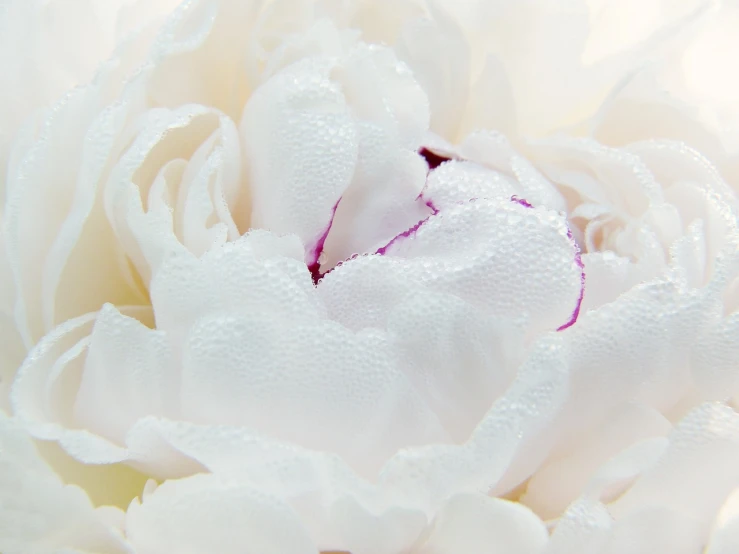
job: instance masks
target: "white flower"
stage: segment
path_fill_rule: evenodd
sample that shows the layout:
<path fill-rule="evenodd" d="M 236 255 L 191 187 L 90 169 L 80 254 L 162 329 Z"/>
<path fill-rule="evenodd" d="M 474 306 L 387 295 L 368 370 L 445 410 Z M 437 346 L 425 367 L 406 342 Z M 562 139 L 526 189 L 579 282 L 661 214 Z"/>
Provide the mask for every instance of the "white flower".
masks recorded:
<path fill-rule="evenodd" d="M 28 120 L 17 133 L 7 163 L 2 235 L 2 405 L 14 418 L 0 421 L 0 508 L 2 552 L 70 550 L 112 552 L 350 552 L 354 554 L 540 553 L 725 552 L 739 541 L 734 518 L 739 472 L 739 417 L 732 407 L 739 394 L 739 198 L 714 167 L 685 143 L 640 134 L 616 148 L 585 135 L 601 131 L 633 69 L 703 19 L 709 3 L 654 14 L 634 36 L 616 40 L 608 36 L 609 3 L 569 1 L 558 10 L 546 2 L 446 4 L 414 2 L 192 0 L 159 21 L 168 4 L 154 2 L 137 14 L 137 25 L 86 85 L 87 68 L 71 78 L 82 84 Z M 106 491 L 122 474 L 131 488 Z"/>

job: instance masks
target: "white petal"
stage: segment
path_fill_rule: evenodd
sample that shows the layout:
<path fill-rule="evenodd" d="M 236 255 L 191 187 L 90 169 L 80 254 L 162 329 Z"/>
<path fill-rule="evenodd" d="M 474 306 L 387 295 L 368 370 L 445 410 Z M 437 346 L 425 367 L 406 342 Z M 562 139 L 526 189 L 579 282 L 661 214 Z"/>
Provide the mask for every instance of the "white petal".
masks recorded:
<path fill-rule="evenodd" d="M 702 397 L 707 400 L 725 400 L 739 391 L 739 342 L 737 338 L 739 334 L 739 312 L 735 312 L 724 319 L 717 325 L 707 331 L 696 344 L 691 357 L 691 362 L 694 382 L 700 391 Z"/>
<path fill-rule="evenodd" d="M 332 505 L 331 512 L 335 523 L 340 530 L 342 548 L 354 554 L 395 554 L 399 552 L 409 552 L 417 541 L 426 527 L 427 519 L 423 511 L 393 507 L 377 515 L 372 513 L 353 498 L 348 496 L 340 499 Z"/>
<path fill-rule="evenodd" d="M 213 0 L 195 0 L 185 3 L 181 3 L 162 25 L 151 52 L 151 57 L 155 64 L 148 92 L 155 106 L 174 106 L 195 103 L 213 107 L 227 114 L 232 120 L 237 121 L 249 93 L 249 88 L 243 68 L 245 51 L 261 2 L 250 0 L 239 2 L 220 2 Z"/>
<path fill-rule="evenodd" d="M 453 142 L 457 139 L 459 124 L 467 102 L 470 88 L 469 68 L 470 64 L 470 46 L 467 42 L 462 31 L 450 17 L 445 13 L 440 5 L 429 3 L 428 7 L 431 12 L 431 18 L 423 18 L 411 19 L 404 27 L 396 49 L 400 58 L 409 65 L 417 79 L 428 95 L 431 108 L 431 130 Z"/>
<path fill-rule="evenodd" d="M 96 512 L 84 491 L 73 485 L 64 485 L 60 480 L 39 456 L 30 437 L 16 424 L 0 412 L 0 548 L 4 554 L 25 554 L 29 553 L 50 554 L 67 548 L 109 554 L 131 552 L 114 529 L 108 527 L 101 516 Z"/>
<path fill-rule="evenodd" d="M 199 318 L 214 312 L 264 312 L 300 323 L 309 324 L 322 314 L 323 309 L 320 305 L 309 273 L 303 260 L 303 248 L 296 236 L 277 237 L 265 231 L 251 231 L 235 242 L 228 243 L 207 253 L 200 259 L 186 252 L 169 254 L 151 283 L 151 297 L 158 329 L 164 330 L 175 344 L 180 344 L 191 325 Z"/>
<path fill-rule="evenodd" d="M 357 123 L 358 155 L 355 173 L 351 184 L 341 198 L 325 246 L 325 269 L 358 253 L 371 252 L 427 215 L 428 211 L 424 204 L 415 201 L 426 181 L 427 165 L 417 153 L 421 139 L 428 127 L 428 102 L 426 96 L 407 67 L 395 57 L 390 49 L 359 44 L 344 56 L 340 67 L 333 72 L 333 76 L 340 84 Z"/>
<path fill-rule="evenodd" d="M 696 520 L 698 532 L 706 535 L 713 516 L 720 507 L 728 492 L 739 485 L 739 422 L 739 416 L 730 408 L 716 404 L 706 404 L 697 408 L 682 420 L 670 437 L 669 447 L 657 465 L 644 474 L 624 495 L 611 505 L 610 510 L 616 517 L 636 510 L 643 506 L 668 506 Z M 697 474 L 701 475 L 700 481 L 693 478 Z"/>
<path fill-rule="evenodd" d="M 706 554 L 730 554 L 739 550 L 739 489 L 734 489 L 727 498 L 717 516 L 708 546 L 706 550 Z"/>
<path fill-rule="evenodd" d="M 530 476 L 548 454 L 551 446 L 547 433 L 549 424 L 561 410 L 566 397 L 566 366 L 558 337 L 554 335 L 536 344 L 507 392 L 496 401 L 485 415 L 467 443 L 459 446 L 432 445 L 401 451 L 387 463 L 381 474 L 381 483 L 394 489 L 411 499 L 420 499 L 425 503 L 434 505 L 438 500 L 464 488 L 500 494 L 512 489 Z"/>
<path fill-rule="evenodd" d="M 120 444 L 124 443 L 127 431 L 139 418 L 149 415 L 176 417 L 179 413 L 179 398 L 178 381 L 173 353 L 164 332 L 149 329 L 138 321 L 123 315 L 108 303 L 98 314 L 91 336 L 83 371 L 75 399 L 75 423 Z"/>
<path fill-rule="evenodd" d="M 306 247 L 306 262 L 310 265 L 316 262 L 331 223 L 337 202 L 351 182 L 357 161 L 358 141 L 355 124 L 340 87 L 330 80 L 331 62 L 319 58 L 304 60 L 285 69 L 256 90 L 245 107 L 240 126 L 250 178 L 252 198 L 252 226 L 263 228 L 279 234 L 292 233 L 298 235 Z"/>
<path fill-rule="evenodd" d="M 525 157 L 515 151 L 510 142 L 506 137 L 498 132 L 490 131 L 476 131 L 465 138 L 458 150 L 459 155 L 466 159 L 507 175 L 515 179 L 520 184 L 522 197 L 535 206 L 544 206 L 555 211 L 565 211 L 566 205 L 564 199 L 553 184 Z"/>
<path fill-rule="evenodd" d="M 522 189 L 515 180 L 503 173 L 489 169 L 474 162 L 452 160 L 441 165 L 430 173 L 426 187 L 423 192 L 424 198 L 432 202 L 437 209 L 443 209 L 462 202 L 467 202 L 473 199 L 482 198 L 500 202 L 509 201 L 514 195 L 522 195 Z"/>
<path fill-rule="evenodd" d="M 576 319 L 584 284 L 584 279 L 576 247 L 568 236 L 568 230 L 561 216 L 547 210 L 526 208 L 514 202 L 501 203 L 484 200 L 477 200 L 442 211 L 431 217 L 409 236 L 401 237 L 388 244 L 387 255 L 407 259 L 430 288 L 454 294 L 498 317 L 517 318 L 524 314 L 530 318 L 530 333 L 568 326 Z"/>
<path fill-rule="evenodd" d="M 612 518 L 603 504 L 592 498 L 584 498 L 572 503 L 559 520 L 546 548 L 543 554 L 601 554 L 607 542 L 613 523 Z"/>
<path fill-rule="evenodd" d="M 238 483 L 225 482 L 213 475 L 197 475 L 181 480 L 168 481 L 146 494 L 142 502 L 137 499 L 130 505 L 126 518 L 126 535 L 138 554 L 161 554 L 172 552 L 192 554 L 258 552 L 268 554 L 317 554 L 318 551 L 293 511 L 279 499 Z"/>
<path fill-rule="evenodd" d="M 105 191 L 106 212 L 120 244 L 147 285 L 167 253 L 184 251 L 186 242 L 198 253 L 225 241 L 229 229 L 224 224 L 214 225 L 212 229 L 206 229 L 206 221 L 210 224 L 215 208 L 208 192 L 202 190 L 210 184 L 201 179 L 201 190 L 199 201 L 194 198 L 196 193 L 190 189 L 197 186 L 181 180 L 193 179 L 179 159 L 197 161 L 198 148 L 215 133 L 228 134 L 228 129 L 233 126 L 223 115 L 212 109 L 196 105 L 186 105 L 174 110 L 150 110 L 139 123 L 143 128 L 131 145 L 120 158 L 111 172 Z M 196 209 L 192 202 L 199 202 Z"/>
<path fill-rule="evenodd" d="M 636 512 L 615 522 L 610 534 L 607 547 L 602 550 L 603 554 L 651 554 L 655 552 L 668 552 L 676 554 L 693 554 L 701 551 L 704 541 L 693 520 L 668 506 L 658 506 Z"/>
<path fill-rule="evenodd" d="M 420 279 L 409 271 L 407 261 L 387 256 L 361 256 L 347 261 L 339 265 L 321 279 L 317 288 L 318 294 L 326 308 L 328 317 L 348 328 L 357 331 L 367 327 L 385 328 L 391 309 L 408 296 L 416 292 L 424 293 L 425 288 Z"/>
<path fill-rule="evenodd" d="M 662 411 L 669 410 L 686 392 L 690 384 L 689 354 L 710 313 L 705 299 L 685 292 L 673 281 L 656 281 L 636 286 L 613 302 L 581 315 L 579 322 L 565 333 L 570 352 L 572 394 L 561 429 L 577 434 L 591 428 L 618 405 L 637 399 Z"/>
<path fill-rule="evenodd" d="M 540 552 L 548 541 L 548 533 L 542 521 L 527 508 L 519 504 L 496 498 L 470 494 L 462 494 L 452 497 L 437 515 L 429 539 L 417 550 L 413 550 L 418 554 L 455 554 L 461 552 L 468 554 L 485 554 L 489 552 L 502 552 L 513 554 L 530 554 Z"/>
<path fill-rule="evenodd" d="M 528 483 L 526 492 L 520 501 L 532 508 L 543 518 L 550 519 L 557 517 L 582 491 L 588 481 L 599 466 L 628 446 L 646 438 L 664 436 L 671 430 L 671 424 L 658 412 L 640 405 L 627 405 L 609 416 L 604 423 L 589 434 L 567 455 L 551 460 L 538 470 Z"/>
<path fill-rule="evenodd" d="M 515 376 L 515 371 L 523 357 L 523 335 L 520 329 L 508 322 L 484 316 L 469 304 L 453 296 L 419 292 L 401 301 L 389 311 L 388 329 L 399 355 L 400 366 L 416 389 L 435 412 L 455 442 L 464 442 L 495 400 L 503 393 Z"/>
<path fill-rule="evenodd" d="M 56 328 L 42 339 L 25 359 L 23 364 L 18 370 L 11 392 L 11 398 L 14 414 L 27 424 L 35 438 L 56 439 L 60 430 L 60 414 L 55 412 L 49 404 L 50 398 L 58 397 L 59 390 L 54 388 L 50 382 L 53 375 L 59 377 L 66 368 L 66 363 L 81 355 L 81 350 L 85 345 L 84 340 L 90 333 L 96 314 L 92 313 L 66 322 Z M 65 415 L 69 415 L 72 399 L 63 394 L 61 399 L 67 409 Z M 76 356 L 65 360 L 65 356 L 77 349 Z"/>
<path fill-rule="evenodd" d="M 120 132 L 130 108 L 126 102 L 104 109 L 103 82 L 69 92 L 48 113 L 34 142 L 30 142 L 24 152 L 16 152 L 19 161 L 14 173 L 8 176 L 5 241 L 18 295 L 17 311 L 21 333 L 29 347 L 57 323 L 98 308 L 106 299 L 125 304 L 140 300 L 119 272 L 120 256 L 97 197 L 97 190 L 111 156 L 120 146 Z M 90 272 L 86 255 L 96 259 L 97 272 Z"/>
<path fill-rule="evenodd" d="M 444 441 L 446 437 L 436 417 L 413 389 L 408 379 L 397 366 L 390 341 L 383 333 L 368 330 L 355 335 L 332 322 L 316 323 L 310 326 L 290 325 L 273 317 L 240 315 L 204 318 L 194 326 L 187 340 L 183 354 L 182 397 L 184 418 L 194 421 L 213 424 L 243 424 L 260 433 L 315 449 L 341 453 L 361 473 L 372 472 L 400 447 L 416 444 Z"/>

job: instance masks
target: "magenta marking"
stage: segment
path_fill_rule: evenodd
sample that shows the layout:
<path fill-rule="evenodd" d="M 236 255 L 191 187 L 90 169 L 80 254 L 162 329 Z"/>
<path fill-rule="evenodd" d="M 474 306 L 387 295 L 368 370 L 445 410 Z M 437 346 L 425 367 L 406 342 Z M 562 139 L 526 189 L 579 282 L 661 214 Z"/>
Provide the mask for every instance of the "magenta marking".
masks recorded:
<path fill-rule="evenodd" d="M 409 229 L 397 235 L 392 239 L 384 246 L 378 249 L 374 254 L 385 255 L 388 249 L 395 243 L 401 239 L 408 238 L 415 235 L 418 230 L 424 224 L 432 217 L 436 214 L 432 214 L 417 223 Z"/>
<path fill-rule="evenodd" d="M 513 195 L 510 200 L 528 208 L 533 208 L 533 205 L 531 204 L 526 200 L 518 197 L 517 195 Z"/>
<path fill-rule="evenodd" d="M 418 153 L 425 159 L 430 171 L 435 169 L 445 162 L 450 160 L 451 158 L 437 154 L 425 147 L 422 147 Z"/>
<path fill-rule="evenodd" d="M 577 244 L 572 233 L 571 229 L 568 228 L 567 235 L 573 245 L 575 252 L 575 262 L 580 269 L 580 291 L 576 306 L 570 319 L 564 324 L 557 329 L 557 331 L 562 331 L 572 326 L 578 319 L 582 303 L 584 296 L 586 276 L 579 246 Z"/>
<path fill-rule="evenodd" d="M 426 197 L 425 192 L 427 187 L 427 183 L 423 189 L 416 198 L 416 201 L 423 201 L 426 206 L 431 209 L 432 213 L 431 215 L 435 215 L 440 211 L 435 205 L 432 200 Z"/>
<path fill-rule="evenodd" d="M 562 331 L 572 326 L 578 319 L 584 295 L 586 277 L 582 260 L 580 249 L 575 240 L 571 230 L 568 225 L 567 235 L 572 244 L 575 251 L 575 262 L 580 270 L 580 290 L 576 306 L 569 320 L 564 324 L 557 328 L 557 331 Z M 529 209 L 534 207 L 526 200 L 515 195 L 513 195 L 510 200 Z"/>
<path fill-rule="evenodd" d="M 309 252 L 306 257 L 306 262 L 315 286 L 324 275 L 320 271 L 320 265 L 319 258 L 323 252 L 325 243 L 332 226 L 338 206 L 341 201 L 341 196 L 333 207 L 328 225 L 316 242 L 315 246 Z"/>
<path fill-rule="evenodd" d="M 395 236 L 385 245 L 377 250 L 374 254 L 385 255 L 388 249 L 395 243 L 401 239 L 408 238 L 415 235 L 419 228 L 431 218 L 439 213 L 439 211 L 434 204 L 433 201 L 425 197 L 424 193 L 426 186 L 416 198 L 416 201 L 422 201 L 431 210 L 431 214 L 417 223 L 407 230 Z"/>

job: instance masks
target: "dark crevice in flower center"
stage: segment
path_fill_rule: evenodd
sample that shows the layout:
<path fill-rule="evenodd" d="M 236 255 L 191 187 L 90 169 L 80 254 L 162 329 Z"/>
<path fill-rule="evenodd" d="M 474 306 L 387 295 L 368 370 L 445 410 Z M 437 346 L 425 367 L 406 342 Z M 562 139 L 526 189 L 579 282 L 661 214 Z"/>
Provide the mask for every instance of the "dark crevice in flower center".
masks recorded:
<path fill-rule="evenodd" d="M 430 170 L 433 170 L 440 166 L 443 163 L 450 160 L 452 158 L 445 156 L 441 155 L 434 152 L 425 147 L 420 149 L 419 154 L 424 158 L 428 165 Z"/>
<path fill-rule="evenodd" d="M 388 243 L 374 251 L 375 255 L 386 255 L 393 246 L 405 239 L 415 236 L 419 229 L 433 217 L 438 215 L 440 211 L 426 192 L 426 185 L 416 198 L 416 202 L 421 202 L 429 209 L 431 213 L 406 230 L 396 235 Z M 316 287 L 319 282 L 331 269 L 321 273 L 321 259 L 327 237 L 332 227 L 336 212 L 341 199 L 334 205 L 328 225 L 316 241 L 315 245 L 308 253 L 306 257 L 307 266 Z M 568 321 L 559 327 L 556 331 L 562 331 L 572 326 L 578 319 L 584 295 L 585 283 L 585 272 L 580 249 L 568 225 L 567 236 L 574 248 L 574 260 L 580 271 L 580 290 L 576 305 Z M 428 165 L 430 173 L 444 163 L 453 158 L 438 154 L 425 147 L 419 150 L 419 154 L 423 157 Z M 533 209 L 533 205 L 525 199 L 513 194 L 509 200 L 526 208 Z M 477 198 L 472 198 L 467 202 L 474 202 Z"/>

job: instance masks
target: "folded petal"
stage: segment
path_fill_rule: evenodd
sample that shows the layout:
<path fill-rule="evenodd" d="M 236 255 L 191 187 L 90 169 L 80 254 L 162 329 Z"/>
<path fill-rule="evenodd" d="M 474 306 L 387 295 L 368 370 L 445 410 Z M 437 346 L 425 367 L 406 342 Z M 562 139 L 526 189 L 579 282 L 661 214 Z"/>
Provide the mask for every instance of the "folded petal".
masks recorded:
<path fill-rule="evenodd" d="M 246 104 L 240 127 L 249 174 L 252 206 L 252 226 L 266 229 L 279 234 L 295 233 L 306 245 L 306 262 L 310 265 L 316 262 L 330 225 L 335 207 L 352 180 L 357 161 L 358 141 L 356 126 L 341 87 L 330 79 L 333 66 L 329 59 L 309 58 L 286 68 L 257 89 Z"/>

